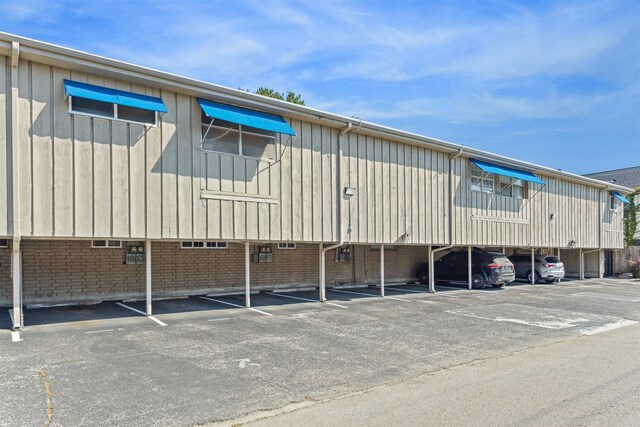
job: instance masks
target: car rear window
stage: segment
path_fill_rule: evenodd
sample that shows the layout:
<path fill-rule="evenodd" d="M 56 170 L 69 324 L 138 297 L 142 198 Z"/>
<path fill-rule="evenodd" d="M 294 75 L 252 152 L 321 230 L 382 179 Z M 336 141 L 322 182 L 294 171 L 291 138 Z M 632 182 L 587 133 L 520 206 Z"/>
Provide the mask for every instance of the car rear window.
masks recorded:
<path fill-rule="evenodd" d="M 502 255 L 492 256 L 493 260 L 493 262 L 500 264 L 511 264 L 511 262 L 506 256 Z"/>
<path fill-rule="evenodd" d="M 559 263 L 560 261 L 557 257 L 553 256 L 547 256 L 549 257 L 545 257 L 545 262 L 550 263 Z"/>

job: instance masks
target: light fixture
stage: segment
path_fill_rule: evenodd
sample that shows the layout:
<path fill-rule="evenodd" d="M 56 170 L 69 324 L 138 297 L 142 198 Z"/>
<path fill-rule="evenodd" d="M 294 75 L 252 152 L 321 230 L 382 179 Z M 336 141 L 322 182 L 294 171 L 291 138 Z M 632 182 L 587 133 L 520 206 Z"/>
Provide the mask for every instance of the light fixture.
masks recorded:
<path fill-rule="evenodd" d="M 555 219 L 556 215 L 555 213 L 551 213 L 550 216 L 550 220 L 551 220 Z"/>
<path fill-rule="evenodd" d="M 344 194 L 345 196 L 350 198 L 356 194 L 356 188 L 352 187 L 345 187 L 344 190 Z"/>

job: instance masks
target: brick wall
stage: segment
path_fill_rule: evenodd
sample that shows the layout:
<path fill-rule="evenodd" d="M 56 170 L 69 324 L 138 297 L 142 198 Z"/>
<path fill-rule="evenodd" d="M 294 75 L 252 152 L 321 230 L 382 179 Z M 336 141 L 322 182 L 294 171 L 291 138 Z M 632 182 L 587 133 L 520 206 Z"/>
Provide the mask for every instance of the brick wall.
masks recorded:
<path fill-rule="evenodd" d="M 22 240 L 24 303 L 29 304 L 136 298 L 145 297 L 145 265 L 124 265 L 124 259 L 127 243 L 123 242 L 123 248 L 92 248 L 90 241 L 54 241 Z M 154 297 L 222 292 L 244 291 L 244 244 L 229 244 L 229 249 L 182 249 L 179 242 L 154 242 L 152 249 Z M 319 274 L 319 248 L 317 244 L 298 244 L 296 250 L 281 250 L 272 244 L 273 263 L 251 263 L 251 289 L 268 289 L 318 286 Z M 326 280 L 328 285 L 379 283 L 379 251 L 367 246 L 353 246 L 351 263 L 335 262 L 335 251 L 328 251 L 326 257 Z M 385 274 L 387 283 L 397 279 L 411 279 L 418 264 L 427 260 L 427 248 L 404 246 L 385 251 Z M 0 249 L 0 305 L 11 305 L 10 249 Z M 258 245 L 251 245 L 251 254 L 258 251 Z"/>
<path fill-rule="evenodd" d="M 11 267 L 11 242 L 9 242 L 9 248 L 0 248 L 0 305 L 9 305 L 12 300 L 12 290 Z"/>

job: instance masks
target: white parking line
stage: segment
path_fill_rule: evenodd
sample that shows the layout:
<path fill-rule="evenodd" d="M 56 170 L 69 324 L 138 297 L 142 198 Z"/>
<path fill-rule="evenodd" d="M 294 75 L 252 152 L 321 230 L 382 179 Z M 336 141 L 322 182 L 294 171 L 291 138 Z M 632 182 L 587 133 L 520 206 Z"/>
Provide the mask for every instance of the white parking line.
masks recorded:
<path fill-rule="evenodd" d="M 386 285 L 385 290 L 391 290 L 399 292 L 407 292 L 425 294 L 429 294 L 429 292 L 427 291 L 409 290 L 411 289 L 398 288 L 387 286 Z"/>
<path fill-rule="evenodd" d="M 140 314 L 152 320 L 161 326 L 167 326 L 167 324 L 161 321 L 154 316 L 147 316 L 145 312 L 141 311 L 129 306 L 119 302 L 116 302 L 116 304 L 122 307 L 130 310 Z"/>
<path fill-rule="evenodd" d="M 288 295 L 280 294 L 278 293 L 266 292 L 267 294 L 287 298 L 305 301 L 312 302 L 318 302 L 320 301 L 316 300 Z M 336 306 L 338 307 L 347 309 L 348 307 L 346 306 L 330 302 L 325 301 L 324 303 L 328 305 Z"/>
<path fill-rule="evenodd" d="M 331 289 L 331 291 L 350 294 L 360 295 L 372 297 L 379 297 L 379 295 L 350 291 L 339 290 L 335 289 Z M 401 301 L 408 302 L 413 302 L 415 301 L 394 297 L 387 296 L 383 297 L 380 298 L 382 298 Z"/>
<path fill-rule="evenodd" d="M 272 316 L 272 314 L 257 309 L 236 304 L 216 299 L 203 296 L 199 298 L 203 299 L 235 307 L 240 308 L 246 308 L 252 311 L 257 312 L 264 315 L 271 316 Z"/>
<path fill-rule="evenodd" d="M 634 294 L 633 296 L 629 295 L 622 295 L 602 294 L 591 292 L 577 292 L 579 293 L 574 293 L 569 296 L 577 296 L 591 298 L 603 299 L 608 300 L 630 302 L 640 302 L 640 298 L 637 298 Z"/>

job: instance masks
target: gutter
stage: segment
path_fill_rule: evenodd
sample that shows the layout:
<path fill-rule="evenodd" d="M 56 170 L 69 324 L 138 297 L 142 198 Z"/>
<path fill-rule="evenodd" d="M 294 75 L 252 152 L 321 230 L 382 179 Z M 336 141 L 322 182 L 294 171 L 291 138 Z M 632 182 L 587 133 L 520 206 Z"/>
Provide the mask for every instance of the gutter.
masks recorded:
<path fill-rule="evenodd" d="M 9 56 L 12 42 L 19 42 L 21 46 L 21 56 L 28 60 L 38 60 L 48 64 L 75 69 L 116 78 L 125 77 L 148 86 L 151 79 L 160 88 L 174 91 L 193 96 L 210 97 L 249 108 L 258 108 L 272 113 L 283 114 L 335 128 L 342 127 L 345 122 L 350 123 L 351 119 L 348 117 L 247 92 L 140 66 L 10 34 L 0 32 L 0 53 Z M 515 167 L 601 188 L 608 186 L 624 194 L 633 193 L 632 189 L 547 167 L 538 165 L 475 149 L 465 147 L 465 156 L 487 161 L 502 163 L 507 166 Z M 441 152 L 455 153 L 462 149 L 462 145 L 420 135 L 372 123 L 362 121 L 358 129 L 360 133 L 390 139 L 394 139 L 398 142 L 428 147 Z"/>

